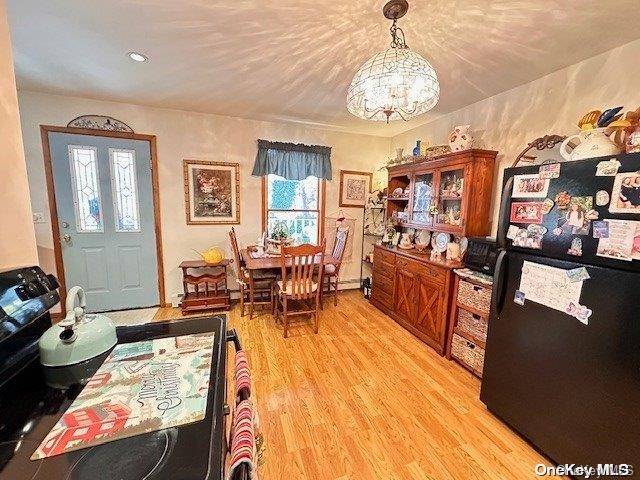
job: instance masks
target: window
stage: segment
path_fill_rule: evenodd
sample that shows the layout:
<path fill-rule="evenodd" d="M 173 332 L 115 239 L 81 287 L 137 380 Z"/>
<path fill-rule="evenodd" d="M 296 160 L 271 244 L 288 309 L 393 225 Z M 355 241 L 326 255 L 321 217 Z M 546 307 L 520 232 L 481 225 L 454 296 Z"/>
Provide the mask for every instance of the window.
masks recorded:
<path fill-rule="evenodd" d="M 114 149 L 110 148 L 109 152 L 111 175 L 111 180 L 116 232 L 140 232 L 140 225 L 136 171 L 135 150 L 130 150 Z"/>
<path fill-rule="evenodd" d="M 76 228 L 78 233 L 100 233 L 104 232 L 102 217 L 102 210 L 97 162 L 97 148 L 90 146 L 68 146 L 70 164 Z"/>
<path fill-rule="evenodd" d="M 306 243 L 317 244 L 322 231 L 321 224 L 321 212 L 324 201 L 321 190 L 321 181 L 316 177 L 310 176 L 303 180 L 288 180 L 275 174 L 268 174 L 265 179 L 263 196 L 266 208 L 264 209 L 266 217 L 264 220 L 269 237 L 277 229 L 285 227 L 295 243 Z"/>

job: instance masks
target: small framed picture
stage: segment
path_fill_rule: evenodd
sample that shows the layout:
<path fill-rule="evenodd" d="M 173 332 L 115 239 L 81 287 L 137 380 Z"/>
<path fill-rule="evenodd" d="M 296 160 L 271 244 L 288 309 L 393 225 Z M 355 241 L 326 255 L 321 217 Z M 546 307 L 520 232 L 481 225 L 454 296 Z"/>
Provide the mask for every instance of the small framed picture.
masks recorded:
<path fill-rule="evenodd" d="M 345 170 L 340 170 L 340 190 L 339 207 L 364 207 L 371 192 L 372 178 L 373 174 L 370 172 L 365 172 Z"/>
<path fill-rule="evenodd" d="M 537 174 L 529 174 L 525 175 L 518 175 L 514 176 L 514 180 L 512 194 L 512 198 L 546 198 L 548 191 L 550 182 L 548 178 L 542 178 Z"/>
<path fill-rule="evenodd" d="M 640 172 L 631 172 L 629 173 L 620 173 L 616 175 L 613 187 L 609 209 L 610 213 L 629 214 L 640 214 Z"/>
<path fill-rule="evenodd" d="M 239 163 L 216 162 L 192 160 L 183 160 L 186 221 L 188 225 L 240 224 L 240 190 Z"/>
<path fill-rule="evenodd" d="M 510 221 L 514 223 L 537 224 L 541 224 L 543 220 L 543 214 L 544 202 L 513 202 L 511 205 L 511 210 Z"/>

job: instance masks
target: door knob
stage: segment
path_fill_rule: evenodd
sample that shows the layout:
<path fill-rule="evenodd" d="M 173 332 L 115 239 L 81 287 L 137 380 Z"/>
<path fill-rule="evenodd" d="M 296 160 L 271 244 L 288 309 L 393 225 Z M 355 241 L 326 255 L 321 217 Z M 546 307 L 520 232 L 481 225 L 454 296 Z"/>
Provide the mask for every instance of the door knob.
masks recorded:
<path fill-rule="evenodd" d="M 68 244 L 71 243 L 71 235 L 67 234 L 65 234 L 61 237 L 62 239 L 62 241 Z"/>
<path fill-rule="evenodd" d="M 68 227 L 70 226 L 68 222 L 63 221 L 61 224 L 62 227 L 66 229 L 66 228 L 70 228 Z"/>

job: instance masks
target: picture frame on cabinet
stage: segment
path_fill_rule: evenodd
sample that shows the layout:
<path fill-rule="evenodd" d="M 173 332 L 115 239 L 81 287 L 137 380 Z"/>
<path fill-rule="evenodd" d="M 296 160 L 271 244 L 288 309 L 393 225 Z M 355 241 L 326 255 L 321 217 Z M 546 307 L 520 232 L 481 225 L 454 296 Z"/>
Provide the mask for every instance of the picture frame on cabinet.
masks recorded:
<path fill-rule="evenodd" d="M 371 191 L 373 174 L 369 172 L 346 170 L 340 170 L 340 180 L 339 203 L 339 207 L 352 207 L 363 208 L 366 204 Z"/>

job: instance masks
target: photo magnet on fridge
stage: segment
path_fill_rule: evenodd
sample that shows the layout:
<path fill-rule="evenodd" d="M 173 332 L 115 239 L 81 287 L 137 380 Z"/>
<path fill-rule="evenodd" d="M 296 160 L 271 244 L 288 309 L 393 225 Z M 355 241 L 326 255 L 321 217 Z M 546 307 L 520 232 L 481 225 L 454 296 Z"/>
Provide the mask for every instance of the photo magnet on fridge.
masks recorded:
<path fill-rule="evenodd" d="M 548 198 L 546 198 L 543 202 L 543 206 L 542 213 L 545 215 L 549 214 L 550 212 L 553 208 L 555 204 L 555 203 L 552 199 Z"/>
<path fill-rule="evenodd" d="M 518 304 L 519 305 L 524 305 L 525 301 L 525 293 L 519 290 L 516 290 L 515 293 L 514 299 L 514 303 Z"/>
<path fill-rule="evenodd" d="M 588 326 L 589 317 L 593 314 L 592 310 L 582 305 L 570 302 L 567 308 L 566 313 L 578 319 L 582 323 Z"/>
<path fill-rule="evenodd" d="M 540 166 L 539 173 L 539 178 L 544 179 L 550 179 L 559 178 L 560 174 L 561 164 L 559 163 L 555 163 L 553 164 L 545 164 Z"/>
<path fill-rule="evenodd" d="M 609 212 L 613 213 L 628 214 L 640 214 L 640 172 L 625 173 L 617 174 L 614 183 L 611 196 L 611 202 L 609 208 Z"/>
<path fill-rule="evenodd" d="M 547 195 L 549 187 L 549 179 L 544 179 L 535 174 L 528 174 L 524 175 L 516 175 L 513 177 L 514 181 L 512 193 L 512 198 L 545 198 Z"/>
<path fill-rule="evenodd" d="M 510 221 L 514 223 L 523 223 L 530 224 L 528 223 L 539 224 L 543 222 L 543 212 L 544 202 L 513 202 L 511 205 L 511 210 Z"/>
<path fill-rule="evenodd" d="M 506 234 L 506 238 L 512 240 L 514 240 L 518 234 L 521 228 L 521 227 L 514 225 L 510 225 Z"/>
<path fill-rule="evenodd" d="M 595 200 L 597 206 L 604 206 L 608 205 L 610 200 L 610 196 L 608 192 L 604 190 L 601 190 L 596 193 Z"/>
<path fill-rule="evenodd" d="M 594 221 L 593 224 L 593 238 L 609 238 L 609 223 L 606 221 Z"/>

